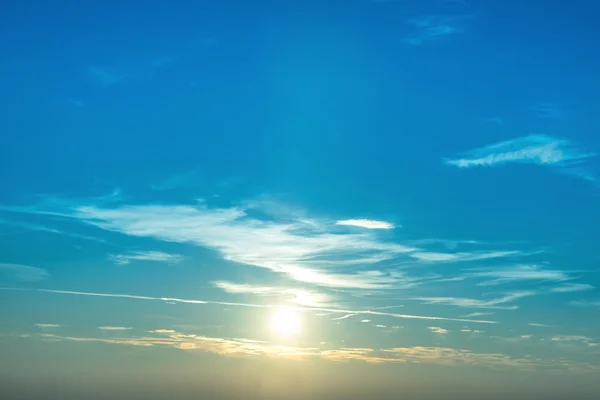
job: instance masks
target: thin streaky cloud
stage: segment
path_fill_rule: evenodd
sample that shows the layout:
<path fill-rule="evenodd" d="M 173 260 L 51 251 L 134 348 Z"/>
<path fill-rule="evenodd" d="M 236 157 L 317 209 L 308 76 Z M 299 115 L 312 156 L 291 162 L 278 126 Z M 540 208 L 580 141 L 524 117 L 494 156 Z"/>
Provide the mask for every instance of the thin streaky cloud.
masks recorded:
<path fill-rule="evenodd" d="M 4 275 L 11 279 L 21 281 L 39 281 L 45 279 L 49 277 L 49 273 L 45 270 L 41 268 L 18 264 L 0 263 L 0 276 Z"/>
<path fill-rule="evenodd" d="M 354 316 L 359 315 L 357 314 L 347 314 L 345 315 L 337 318 L 333 318 L 332 321 L 342 320 L 347 319 Z"/>
<path fill-rule="evenodd" d="M 98 327 L 99 330 L 108 331 L 120 331 L 131 330 L 132 328 L 133 327 L 129 327 L 111 326 L 102 326 Z"/>
<path fill-rule="evenodd" d="M 115 263 L 123 265 L 129 264 L 133 261 L 147 261 L 164 262 L 170 264 L 175 264 L 183 261 L 184 257 L 178 254 L 171 254 L 163 252 L 157 251 L 138 251 L 125 254 L 112 254 L 108 257 L 113 260 Z"/>
<path fill-rule="evenodd" d="M 587 284 L 580 284 L 571 283 L 555 287 L 550 289 L 551 292 L 560 293 L 564 293 L 577 292 L 593 290 L 595 287 L 591 285 Z"/>
<path fill-rule="evenodd" d="M 519 251 L 503 251 L 481 252 L 464 252 L 450 253 L 428 252 L 424 252 L 413 252 L 409 256 L 423 262 L 461 262 L 482 260 L 496 258 L 510 257 L 523 255 L 523 253 Z"/>
<path fill-rule="evenodd" d="M 140 296 L 125 294 L 113 294 L 59 290 L 45 289 L 31 289 L 32 291 L 79 296 L 86 296 L 112 298 L 122 298 L 151 301 L 157 301 L 192 304 L 220 305 L 257 308 L 279 308 L 281 305 L 265 304 L 257 304 L 215 301 L 195 300 L 165 297 L 160 297 Z M 478 320 L 459 318 L 402 314 L 384 312 L 369 310 L 358 310 L 335 308 L 288 306 L 289 309 L 301 311 L 316 311 L 345 314 L 372 315 L 404 319 L 444 321 L 464 322 L 488 324 L 496 324 L 498 321 Z"/>
<path fill-rule="evenodd" d="M 533 327 L 546 328 L 550 328 L 554 326 L 550 325 L 537 323 L 529 323 L 526 325 Z"/>
<path fill-rule="evenodd" d="M 489 300 L 481 300 L 468 298 L 446 297 L 419 297 L 406 300 L 412 300 L 421 301 L 427 304 L 437 304 L 454 306 L 468 308 L 481 308 L 498 309 L 513 310 L 519 308 L 516 306 L 502 306 L 502 304 L 512 302 L 521 298 L 534 295 L 534 292 L 518 292 L 509 294 L 502 297 Z"/>
<path fill-rule="evenodd" d="M 36 323 L 35 326 L 39 328 L 57 328 L 62 326 L 60 324 L 56 324 L 40 323 Z"/>
<path fill-rule="evenodd" d="M 595 156 L 595 153 L 583 151 L 567 140 L 559 139 L 540 134 L 536 134 L 492 144 L 488 146 L 475 149 L 463 154 L 459 158 L 445 159 L 446 163 L 460 168 L 487 167 L 510 163 L 527 163 L 541 165 L 551 165 L 564 167 Z"/>
<path fill-rule="evenodd" d="M 496 314 L 493 312 L 475 312 L 460 316 L 462 318 L 472 318 Z"/>
<path fill-rule="evenodd" d="M 349 226 L 359 227 L 369 229 L 392 229 L 398 227 L 389 222 L 376 220 L 360 219 L 349 219 L 347 220 L 340 220 L 336 222 L 336 225 Z"/>
<path fill-rule="evenodd" d="M 333 297 L 324 293 L 297 288 L 284 288 L 265 286 L 246 284 L 241 284 L 225 281 L 212 282 L 214 286 L 223 290 L 228 293 L 235 294 L 252 294 L 260 296 L 275 296 L 283 298 L 290 302 L 300 305 L 315 307 L 324 307 L 333 306 Z"/>
<path fill-rule="evenodd" d="M 574 278 L 567 271 L 552 269 L 546 269 L 538 265 L 515 265 L 515 266 L 491 269 L 487 268 L 468 269 L 469 273 L 465 274 L 464 277 L 471 278 L 493 278 L 490 280 L 486 280 L 477 284 L 480 286 L 490 286 L 519 281 L 535 281 L 558 282 L 564 282 Z"/>
<path fill-rule="evenodd" d="M 45 232 L 51 233 L 73 238 L 94 241 L 102 243 L 106 243 L 107 242 L 103 239 L 87 235 L 69 232 L 63 231 L 58 229 L 52 228 L 46 226 L 18 221 L 0 219 L 0 223 L 34 231 Z"/>

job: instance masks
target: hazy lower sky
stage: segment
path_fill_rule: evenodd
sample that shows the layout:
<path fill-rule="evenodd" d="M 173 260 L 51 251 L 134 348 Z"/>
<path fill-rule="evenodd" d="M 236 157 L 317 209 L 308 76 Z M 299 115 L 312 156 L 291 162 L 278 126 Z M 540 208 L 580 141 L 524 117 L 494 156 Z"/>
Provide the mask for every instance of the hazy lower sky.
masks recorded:
<path fill-rule="evenodd" d="M 0 184 L 0 397 L 8 399 L 199 399 L 531 399 L 595 399 L 600 391 L 600 270 L 598 252 L 600 233 L 600 93 L 597 16 L 600 8 L 596 1 L 487 0 L 209 1 L 186 2 L 6 1 L 0 5 Z"/>

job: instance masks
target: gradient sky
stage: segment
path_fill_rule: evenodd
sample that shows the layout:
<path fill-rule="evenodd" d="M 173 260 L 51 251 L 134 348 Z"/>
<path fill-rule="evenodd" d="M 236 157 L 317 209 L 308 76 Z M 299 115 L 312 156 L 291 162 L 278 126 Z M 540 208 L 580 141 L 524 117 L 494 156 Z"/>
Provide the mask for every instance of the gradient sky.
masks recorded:
<path fill-rule="evenodd" d="M 0 183 L 0 393 L 3 398 L 173 398 L 348 399 L 369 398 L 435 399 L 445 398 L 597 398 L 600 387 L 600 283 L 598 245 L 600 234 L 600 100 L 597 1 L 448 0 L 226 1 L 189 2 L 4 1 L 0 7 Z"/>

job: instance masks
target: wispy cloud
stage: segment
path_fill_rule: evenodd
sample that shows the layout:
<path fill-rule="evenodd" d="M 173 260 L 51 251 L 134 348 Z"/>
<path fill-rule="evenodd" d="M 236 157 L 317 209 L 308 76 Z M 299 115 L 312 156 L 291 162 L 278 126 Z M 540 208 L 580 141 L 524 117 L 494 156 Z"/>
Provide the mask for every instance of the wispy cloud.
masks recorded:
<path fill-rule="evenodd" d="M 573 278 L 567 271 L 545 269 L 537 265 L 517 265 L 512 267 L 489 269 L 480 268 L 467 270 L 467 271 L 474 271 L 466 274 L 465 277 L 490 278 L 494 278 L 491 280 L 487 280 L 478 284 L 481 286 L 490 286 L 519 281 L 535 281 L 558 282 L 564 282 Z"/>
<path fill-rule="evenodd" d="M 428 252 L 414 252 L 410 254 L 410 256 L 424 262 L 458 262 L 482 260 L 487 259 L 507 257 L 523 255 L 523 253 L 519 251 L 493 251 L 491 252 L 462 252 L 450 253 Z"/>
<path fill-rule="evenodd" d="M 276 296 L 285 298 L 288 301 L 299 305 L 303 305 L 313 307 L 327 307 L 332 306 L 333 297 L 326 294 L 298 288 L 283 288 L 245 284 L 241 284 L 225 281 L 218 281 L 213 284 L 219 288 L 229 293 L 243 293 L 264 296 Z"/>
<path fill-rule="evenodd" d="M 466 17 L 462 16 L 434 15 L 426 15 L 411 19 L 408 22 L 411 28 L 411 32 L 406 36 L 404 40 L 407 44 L 414 45 L 420 45 L 426 42 L 438 40 L 444 37 L 462 32 L 462 23 Z"/>
<path fill-rule="evenodd" d="M 554 326 L 544 324 L 536 323 L 528 323 L 528 326 L 543 328 L 549 328 Z"/>
<path fill-rule="evenodd" d="M 579 149 L 567 140 L 558 139 L 544 135 L 530 135 L 523 137 L 505 141 L 472 150 L 463 154 L 458 158 L 444 160 L 447 164 L 456 166 L 460 168 L 487 167 L 510 163 L 527 163 L 541 165 L 549 165 L 561 167 L 566 167 L 596 155 Z"/>
<path fill-rule="evenodd" d="M 43 269 L 35 267 L 17 264 L 0 263 L 0 276 L 4 275 L 8 279 L 24 281 L 37 281 L 42 280 L 48 277 L 49 275 L 47 271 Z"/>
<path fill-rule="evenodd" d="M 582 344 L 588 347 L 597 347 L 598 345 L 595 340 L 591 338 L 586 336 L 574 335 L 565 335 L 561 336 L 552 337 L 551 340 L 555 342 L 565 342 L 569 343 Z"/>
<path fill-rule="evenodd" d="M 297 281 L 332 287 L 347 288 L 376 289 L 397 287 L 407 283 L 405 275 L 397 271 L 384 271 L 367 268 L 371 265 L 396 258 L 401 255 L 415 250 L 415 248 L 382 240 L 370 232 L 349 232 L 343 233 L 328 231 L 328 223 L 313 219 L 301 218 L 286 219 L 281 222 L 251 217 L 244 208 L 210 208 L 203 203 L 196 206 L 174 205 L 136 205 L 113 208 L 102 208 L 91 206 L 80 206 L 66 214 L 100 228 L 140 237 L 150 237 L 171 242 L 191 243 L 218 251 L 225 259 L 239 263 L 265 268 L 284 274 Z M 347 266 L 359 266 L 363 270 L 355 273 L 347 273 Z"/>
<path fill-rule="evenodd" d="M 559 286 L 550 289 L 551 292 L 560 293 L 565 293 L 585 291 L 592 290 L 596 287 L 593 286 L 588 284 L 580 284 L 571 283 Z"/>
<path fill-rule="evenodd" d="M 446 305 L 469 308 L 478 308 L 501 309 L 511 310 L 519 308 L 516 306 L 502 306 L 502 304 L 509 303 L 524 297 L 531 296 L 535 293 L 532 292 L 514 292 L 506 295 L 502 297 L 489 300 L 481 300 L 468 298 L 446 297 L 418 297 L 411 300 L 423 301 L 426 304 L 439 304 Z"/>
<path fill-rule="evenodd" d="M 35 325 L 36 327 L 44 329 L 49 328 L 57 328 L 62 326 L 60 324 L 56 324 L 40 323 L 36 323 Z"/>
<path fill-rule="evenodd" d="M 335 362 L 354 361 L 361 361 L 369 363 L 424 363 L 451 366 L 479 366 L 489 368 L 508 368 L 531 371 L 543 369 L 560 370 L 576 370 L 580 372 L 597 373 L 600 369 L 598 365 L 573 361 L 565 359 L 555 360 L 530 357 L 518 358 L 499 353 L 478 353 L 462 349 L 417 346 L 413 347 L 376 349 L 370 348 L 339 348 L 299 347 L 276 345 L 252 339 L 211 337 L 181 332 L 169 329 L 157 329 L 148 332 L 147 336 L 139 336 L 108 338 L 64 336 L 54 334 L 34 335 L 19 335 L 24 338 L 50 339 L 85 343 L 86 342 L 135 346 L 148 348 L 157 347 L 173 348 L 186 351 L 197 351 L 215 354 L 226 357 L 242 357 L 246 358 L 267 357 L 298 359 L 322 359 Z"/>
<path fill-rule="evenodd" d="M 124 294 L 98 293 L 47 289 L 34 289 L 34 291 L 40 292 L 69 295 L 78 296 L 86 296 L 112 298 L 119 298 L 149 301 L 156 301 L 203 305 L 220 305 L 255 308 L 265 308 L 270 309 L 279 307 L 279 305 L 271 304 L 258 304 L 229 302 L 202 300 L 174 298 L 168 297 L 159 297 L 143 296 Z M 349 314 L 391 317 L 391 318 L 423 320 L 464 322 L 488 324 L 494 324 L 498 323 L 495 321 L 433 316 L 428 316 L 392 313 L 372 310 L 353 309 L 301 306 L 290 306 L 289 308 L 300 311 L 322 311 L 330 313 Z M 10 288 L 0 288 L 0 290 L 13 290 Z"/>
<path fill-rule="evenodd" d="M 536 117 L 543 119 L 558 120 L 563 120 L 567 119 L 567 113 L 562 110 L 556 103 L 550 102 L 546 102 L 544 103 L 539 103 L 531 107 L 531 111 L 532 110 Z"/>
<path fill-rule="evenodd" d="M 123 331 L 130 330 L 133 328 L 129 327 L 111 326 L 102 326 L 98 327 L 99 330 L 108 331 Z"/>
<path fill-rule="evenodd" d="M 463 318 L 472 318 L 484 316 L 488 315 L 492 315 L 495 313 L 493 312 L 474 312 L 464 315 L 460 316 Z"/>
<path fill-rule="evenodd" d="M 336 225 L 341 225 L 359 227 L 369 229 L 392 229 L 396 226 L 389 222 L 383 221 L 363 219 L 350 219 L 346 220 L 340 220 L 336 222 Z"/>
<path fill-rule="evenodd" d="M 73 238 L 94 241 L 98 242 L 105 243 L 105 240 L 91 236 L 77 233 L 68 232 L 53 228 L 41 225 L 11 220 L 0 219 L 0 224 L 5 224 L 25 229 L 42 232 L 46 232 L 56 234 Z"/>
<path fill-rule="evenodd" d="M 331 319 L 334 321 L 347 319 L 357 315 L 359 314 L 346 314 L 346 315 L 339 317 Z"/>
<path fill-rule="evenodd" d="M 149 261 L 164 262 L 170 264 L 174 264 L 183 261 L 184 257 L 178 254 L 171 254 L 163 252 L 155 251 L 140 251 L 136 252 L 132 252 L 127 254 L 110 255 L 111 259 L 118 264 L 123 264 L 121 265 L 129 264 L 133 261 Z"/>
<path fill-rule="evenodd" d="M 433 333 L 439 334 L 443 334 L 444 335 L 449 333 L 450 332 L 446 329 L 439 327 L 428 327 L 429 330 Z"/>

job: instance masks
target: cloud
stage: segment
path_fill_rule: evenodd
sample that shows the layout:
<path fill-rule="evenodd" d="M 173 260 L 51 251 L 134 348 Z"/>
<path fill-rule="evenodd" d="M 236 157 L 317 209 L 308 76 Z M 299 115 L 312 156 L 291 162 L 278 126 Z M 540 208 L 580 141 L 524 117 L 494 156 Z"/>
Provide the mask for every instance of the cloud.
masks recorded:
<path fill-rule="evenodd" d="M 449 332 L 448 330 L 440 327 L 428 327 L 428 328 L 432 333 L 441 334 L 448 334 Z"/>
<path fill-rule="evenodd" d="M 460 316 L 463 318 L 472 318 L 484 316 L 488 315 L 492 315 L 495 313 L 493 312 L 474 312 L 466 315 Z"/>
<path fill-rule="evenodd" d="M 130 330 L 133 328 L 129 327 L 110 326 L 101 326 L 97 328 L 104 331 L 121 331 Z"/>
<path fill-rule="evenodd" d="M 118 264 L 123 264 L 121 265 L 129 264 L 133 261 L 150 261 L 165 262 L 169 264 L 174 264 L 183 261 L 184 257 L 178 254 L 171 254 L 163 252 L 155 251 L 138 251 L 126 254 L 112 255 L 109 256 L 112 260 Z"/>
<path fill-rule="evenodd" d="M 280 305 L 258 304 L 227 302 L 185 299 L 166 297 L 159 297 L 141 296 L 126 294 L 115 294 L 103 293 L 83 292 L 62 290 L 42 289 L 35 289 L 35 291 L 48 293 L 81 296 L 86 296 L 112 298 L 121 298 L 150 301 L 158 301 L 178 303 L 203 305 L 204 304 L 233 306 L 255 308 L 276 308 Z M 290 308 L 295 310 L 304 311 L 323 311 L 331 313 L 384 316 L 393 318 L 440 321 L 448 321 L 478 323 L 487 324 L 493 324 L 497 323 L 496 321 L 478 320 L 459 318 L 402 314 L 393 313 L 370 310 L 357 310 L 337 308 L 316 307 L 304 306 L 295 306 Z M 11 288 L 0 288 L 0 290 L 11 290 Z"/>
<path fill-rule="evenodd" d="M 455 16 L 431 15 L 425 15 L 417 18 L 410 19 L 408 22 L 411 28 L 410 34 L 406 36 L 404 40 L 407 44 L 414 45 L 420 45 L 426 42 L 437 40 L 447 36 L 463 32 L 460 23 L 465 17 Z"/>
<path fill-rule="evenodd" d="M 565 167 L 580 162 L 585 159 L 595 156 L 595 153 L 591 153 L 580 150 L 567 140 L 563 140 L 537 134 L 518 138 L 501 142 L 488 146 L 475 149 L 463 154 L 460 158 L 450 159 L 445 159 L 445 163 L 462 168 L 480 167 L 485 166 L 489 167 L 509 163 L 522 163 Z"/>
<path fill-rule="evenodd" d="M 82 234 L 67 232 L 53 228 L 48 227 L 41 225 L 34 224 L 18 221 L 12 221 L 0 219 L 0 223 L 14 226 L 35 231 L 45 232 L 52 233 L 73 238 L 94 241 L 102 243 L 105 243 L 105 240 L 91 236 Z"/>
<path fill-rule="evenodd" d="M 126 77 L 120 74 L 115 71 L 105 67 L 95 66 L 90 66 L 87 71 L 91 78 L 97 82 L 100 86 L 107 87 L 114 86 L 124 81 L 125 81 Z"/>
<path fill-rule="evenodd" d="M 341 320 L 346 319 L 357 315 L 359 314 L 346 314 L 346 315 L 336 318 L 331 319 L 333 320 Z"/>
<path fill-rule="evenodd" d="M 278 296 L 286 298 L 287 301 L 297 304 L 313 307 L 327 307 L 332 305 L 333 298 L 327 294 L 296 288 L 282 288 L 245 284 L 238 284 L 226 281 L 218 281 L 213 283 L 217 287 L 229 293 L 233 293 L 237 294 L 244 293 L 265 296 Z"/>
<path fill-rule="evenodd" d="M 22 281 L 37 281 L 42 280 L 48 277 L 49 275 L 47 271 L 40 268 L 17 264 L 0 263 L 0 276 L 4 275 L 10 279 Z"/>
<path fill-rule="evenodd" d="M 414 300 L 422 301 L 426 304 L 438 304 L 469 308 L 481 308 L 498 309 L 513 310 L 519 308 L 516 306 L 501 306 L 501 304 L 511 302 L 524 297 L 533 295 L 533 292 L 518 292 L 507 294 L 506 296 L 490 300 L 480 300 L 467 298 L 445 297 L 422 297 L 411 299 Z"/>
<path fill-rule="evenodd" d="M 502 353 L 477 353 L 462 349 L 417 346 L 413 347 L 376 349 L 368 348 L 337 348 L 331 349 L 316 347 L 297 347 L 277 345 L 251 339 L 211 337 L 179 332 L 169 329 L 158 329 L 147 332 L 146 336 L 107 338 L 63 336 L 53 334 L 35 335 L 19 335 L 24 338 L 34 338 L 59 340 L 85 343 L 90 342 L 118 345 L 125 345 L 149 348 L 156 347 L 165 347 L 188 351 L 197 351 L 216 354 L 225 357 L 246 358 L 271 357 L 301 360 L 312 359 L 322 359 L 334 362 L 361 361 L 368 363 L 423 363 L 450 366 L 474 366 L 492 368 L 528 370 L 548 369 L 564 371 L 565 370 L 594 373 L 600 371 L 600 366 L 563 359 L 543 359 L 531 357 L 517 358 Z"/>
<path fill-rule="evenodd" d="M 543 328 L 549 328 L 554 326 L 544 324 L 536 323 L 528 323 L 528 326 Z"/>
<path fill-rule="evenodd" d="M 361 320 L 362 323 L 366 323 L 371 322 L 371 320 L 365 319 Z"/>
<path fill-rule="evenodd" d="M 428 252 L 414 252 L 410 254 L 410 257 L 426 262 L 458 262 L 482 260 L 487 259 L 498 258 L 522 255 L 523 253 L 516 251 L 494 251 L 492 252 L 464 252 L 450 253 Z"/>
<path fill-rule="evenodd" d="M 596 287 L 593 286 L 588 284 L 580 284 L 571 283 L 555 287 L 550 289 L 551 292 L 560 293 L 565 293 L 576 292 L 592 290 Z"/>
<path fill-rule="evenodd" d="M 600 307 L 600 300 L 596 300 L 598 301 L 573 301 L 569 303 L 570 305 L 584 307 Z"/>
<path fill-rule="evenodd" d="M 465 275 L 464 277 L 495 278 L 491 280 L 479 283 L 480 286 L 489 286 L 519 281 L 538 281 L 561 282 L 572 279 L 568 272 L 560 270 L 548 270 L 536 265 L 518 265 L 507 268 L 487 269 L 480 268 L 478 269 L 470 269 L 467 271 L 475 271 Z"/>
<path fill-rule="evenodd" d="M 576 343 L 585 345 L 588 347 L 596 347 L 599 345 L 591 338 L 586 336 L 574 335 L 564 335 L 560 336 L 552 337 L 551 340 L 555 342 L 561 342 Z"/>
<path fill-rule="evenodd" d="M 541 119 L 558 120 L 563 120 L 567 119 L 567 114 L 555 103 L 549 102 L 544 103 L 539 103 L 531 107 L 531 110 L 534 112 L 535 116 Z"/>
<path fill-rule="evenodd" d="M 336 225 L 352 226 L 356 227 L 360 227 L 368 229 L 393 229 L 395 226 L 389 222 L 383 221 L 363 219 L 350 219 L 348 220 L 340 220 L 336 222 Z"/>
<path fill-rule="evenodd" d="M 45 329 L 46 328 L 57 328 L 62 326 L 58 324 L 57 324 L 37 323 L 34 325 L 39 328 Z"/>
<path fill-rule="evenodd" d="M 150 237 L 169 242 L 190 243 L 218 251 L 226 260 L 268 269 L 285 275 L 300 282 L 340 288 L 371 289 L 392 288 L 415 282 L 408 282 L 403 274 L 397 271 L 383 271 L 367 268 L 374 264 L 393 259 L 401 255 L 415 250 L 415 248 L 381 240 L 371 232 L 351 233 L 335 233 L 327 230 L 327 223 L 312 219 L 291 217 L 280 222 L 253 217 L 244 208 L 210 208 L 203 204 L 195 206 L 175 205 L 134 205 L 115 208 L 102 208 L 91 206 L 79 206 L 67 214 L 88 224 L 107 230 L 139 237 Z M 348 266 L 357 266 L 364 270 L 354 273 L 347 273 Z"/>

